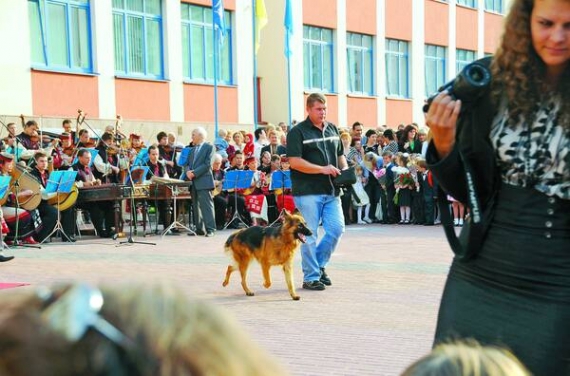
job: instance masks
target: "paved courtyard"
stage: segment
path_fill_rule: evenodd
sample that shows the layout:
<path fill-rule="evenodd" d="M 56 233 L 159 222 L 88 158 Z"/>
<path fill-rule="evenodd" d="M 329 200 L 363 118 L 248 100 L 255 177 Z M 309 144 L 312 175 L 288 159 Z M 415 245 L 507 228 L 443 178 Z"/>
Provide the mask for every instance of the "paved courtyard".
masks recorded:
<path fill-rule="evenodd" d="M 221 286 L 228 260 L 223 252 L 223 243 L 231 231 L 220 231 L 214 238 L 178 236 L 136 238 L 136 240 L 157 242 L 157 246 L 135 245 L 116 247 L 117 242 L 101 240 L 87 237 L 75 244 L 59 243 L 47 244 L 40 249 L 22 248 L 6 251 L 18 259 L 0 265 L 0 282 L 26 282 L 34 286 L 58 281 L 81 280 L 111 284 L 136 280 L 166 280 L 174 282 L 190 294 L 200 296 L 230 311 L 243 325 L 256 341 L 278 358 L 292 375 L 397 375 L 411 362 L 430 350 L 440 295 L 451 258 L 441 227 L 372 225 L 362 226 L 350 225 L 347 230 L 327 270 L 334 285 L 319 293 L 300 289 L 302 278 L 299 253 L 295 265 L 295 281 L 301 301 L 290 300 L 281 270 L 277 268 L 272 269 L 273 285 L 268 291 L 262 287 L 261 273 L 258 265 L 252 265 L 249 277 L 250 286 L 257 294 L 253 297 L 246 297 L 239 282 L 239 275 L 234 273 L 228 287 Z"/>

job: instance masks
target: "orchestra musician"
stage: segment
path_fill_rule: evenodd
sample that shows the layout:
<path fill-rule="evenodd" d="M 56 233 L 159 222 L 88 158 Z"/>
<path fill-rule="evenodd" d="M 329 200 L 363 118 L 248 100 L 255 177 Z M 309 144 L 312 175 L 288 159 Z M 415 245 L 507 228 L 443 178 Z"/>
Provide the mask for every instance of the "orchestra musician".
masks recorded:
<path fill-rule="evenodd" d="M 159 153 L 157 145 L 153 145 L 148 148 L 149 161 L 145 164 L 149 167 L 149 171 L 146 177 L 146 180 L 150 180 L 154 176 L 166 178 L 170 178 L 164 164 L 159 162 Z M 164 200 L 156 200 L 155 204 L 158 214 L 158 222 L 163 224 L 165 230 L 174 220 L 174 216 L 170 214 L 170 220 L 168 220 L 169 216 L 169 212 L 171 209 L 171 205 L 168 205 L 168 202 Z M 171 232 L 174 233 L 179 233 L 178 229 L 172 227 Z"/>
<path fill-rule="evenodd" d="M 282 155 L 287 153 L 287 151 L 286 147 L 280 144 L 279 141 L 279 134 L 276 130 L 272 130 L 268 132 L 269 144 L 265 146 L 261 149 L 261 153 L 268 151 L 273 155 L 275 154 Z"/>
<path fill-rule="evenodd" d="M 168 173 L 171 178 L 177 178 L 180 176 L 181 170 L 176 162 L 176 153 L 177 149 L 173 148 L 168 145 L 168 135 L 162 131 L 157 134 L 157 138 L 159 151 L 159 158 L 165 161 L 166 167 Z"/>
<path fill-rule="evenodd" d="M 95 169 L 93 169 L 93 173 L 96 178 L 107 184 L 111 183 L 116 184 L 120 181 L 118 176 L 120 171 L 117 149 L 113 144 L 113 134 L 106 132 L 101 136 L 101 141 L 97 147 L 98 153 L 93 162 Z"/>
<path fill-rule="evenodd" d="M 73 139 L 71 133 L 63 132 L 60 137 L 61 144 L 54 149 L 58 156 L 60 161 L 58 165 L 55 158 L 54 156 L 54 169 L 66 170 L 70 168 L 73 163 L 73 160 L 76 149 L 73 143 Z"/>
<path fill-rule="evenodd" d="M 236 210 L 235 205 L 237 199 L 237 209 L 244 222 L 249 226 L 251 223 L 251 218 L 249 212 L 246 210 L 245 199 L 242 195 L 232 190 L 228 192 L 228 205 L 232 210 Z M 244 159 L 244 153 L 240 150 L 235 150 L 232 160 L 232 167 L 227 168 L 227 171 L 234 171 L 236 170 L 241 171 L 245 170 Z M 231 223 L 229 227 L 232 228 L 239 228 L 239 223 Z"/>
<path fill-rule="evenodd" d="M 64 119 L 62 123 L 63 133 L 67 133 L 71 135 L 72 140 L 75 140 L 76 133 L 72 128 L 72 121 L 69 119 Z"/>
<path fill-rule="evenodd" d="M 228 203 L 228 193 L 222 190 L 222 188 L 225 176 L 225 172 L 222 168 L 223 156 L 217 152 L 214 156 L 212 163 L 212 173 L 214 181 L 214 188 L 213 197 L 215 216 L 216 226 L 217 230 L 222 230 L 225 226 Z"/>
<path fill-rule="evenodd" d="M 89 213 L 93 224 L 98 235 L 102 238 L 113 238 L 116 234 L 111 227 L 114 225 L 115 215 L 114 209 L 112 201 L 102 201 L 95 204 L 89 204 L 82 208 L 87 210 Z M 72 169 L 78 172 L 76 179 L 78 188 L 87 188 L 101 185 L 101 181 L 95 177 L 94 172 L 91 168 L 91 154 L 89 150 L 85 149 L 79 149 L 77 157 L 77 162 L 72 167 Z"/>
<path fill-rule="evenodd" d="M 91 140 L 88 129 L 81 129 L 78 134 L 79 138 L 78 142 L 76 146 L 76 150 L 78 150 L 82 148 L 93 148 L 96 146 L 94 141 Z"/>
<path fill-rule="evenodd" d="M 42 200 L 40 204 L 37 208 L 44 224 L 42 231 L 38 234 L 37 238 L 42 241 L 50 234 L 55 226 L 58 217 L 57 212 L 57 208 L 49 204 L 47 200 L 52 197 L 47 197 L 44 191 L 47 185 L 49 177 L 49 174 L 47 170 L 48 164 L 48 158 L 46 154 L 42 152 L 39 152 L 34 155 L 35 165 L 30 174 L 38 180 L 42 186 Z M 68 240 L 62 235 L 62 241 L 68 241 L 75 242 L 75 233 L 74 212 L 73 207 L 61 212 L 61 222 L 63 230 L 69 238 Z"/>
<path fill-rule="evenodd" d="M 39 127 L 35 120 L 29 120 L 24 124 L 23 131 L 17 137 L 18 141 L 22 147 L 28 150 L 37 150 L 41 149 L 41 143 L 39 139 L 38 132 Z"/>
<path fill-rule="evenodd" d="M 8 197 L 6 203 L 1 208 L 3 216 L 10 231 L 5 238 L 6 243 L 10 244 L 14 239 L 21 240 L 26 244 L 35 244 L 39 243 L 33 237 L 42 231 L 43 225 L 39 212 L 35 210 L 28 211 L 22 208 L 17 208 L 16 195 L 19 199 L 29 197 L 35 193 L 28 189 L 23 189 L 19 192 L 15 191 L 7 193 Z M 6 153 L 0 153 L 0 174 L 4 176 L 11 176 L 14 168 L 14 156 Z"/>

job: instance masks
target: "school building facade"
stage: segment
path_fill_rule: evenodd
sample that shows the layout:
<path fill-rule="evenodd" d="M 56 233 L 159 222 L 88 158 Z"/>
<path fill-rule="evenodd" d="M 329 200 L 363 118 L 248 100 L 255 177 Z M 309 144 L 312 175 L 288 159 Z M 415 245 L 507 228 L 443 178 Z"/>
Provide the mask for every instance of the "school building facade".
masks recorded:
<path fill-rule="evenodd" d="M 258 9 L 260 0 L 223 0 L 225 32 L 218 53 L 218 120 L 221 128 L 252 129 L 256 111 L 259 122 L 288 122 L 290 96 L 292 119 L 304 118 L 304 100 L 307 94 L 316 91 L 325 93 L 328 100 L 329 120 L 343 127 L 359 120 L 369 127 L 385 124 L 392 127 L 400 123 L 423 122 L 422 106 L 426 97 L 454 76 L 464 65 L 495 50 L 499 41 L 508 0 L 291 0 L 292 28 L 289 62 L 285 56 L 284 0 L 265 0 L 267 24 L 261 31 L 258 52 L 254 54 L 254 6 Z M 126 132 L 134 131 L 149 139 L 160 130 L 175 131 L 187 141 L 194 124 L 214 130 L 214 62 L 211 0 L 13 0 L 0 2 L 0 50 L 4 52 L 0 64 L 0 119 L 11 121 L 20 114 L 41 119 L 46 127 L 58 127 L 63 118 L 74 118 L 81 108 L 95 127 L 111 124 L 118 113 L 125 119 Z"/>

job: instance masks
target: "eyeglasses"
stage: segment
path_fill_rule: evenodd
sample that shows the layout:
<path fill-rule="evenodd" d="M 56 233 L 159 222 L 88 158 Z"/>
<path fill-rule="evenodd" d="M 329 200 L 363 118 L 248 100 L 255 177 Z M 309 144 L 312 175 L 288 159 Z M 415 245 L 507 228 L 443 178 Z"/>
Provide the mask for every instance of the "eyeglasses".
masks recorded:
<path fill-rule="evenodd" d="M 85 335 L 89 329 L 93 329 L 139 361 L 133 363 L 138 365 L 145 364 L 155 369 L 157 364 L 155 359 L 150 359 L 134 341 L 128 337 L 112 324 L 100 315 L 104 300 L 102 292 L 97 288 L 84 283 L 74 285 L 62 295 L 58 295 L 48 288 L 37 289 L 37 295 L 44 304 L 44 309 L 40 315 L 49 327 L 69 341 L 73 343 L 80 341 Z"/>

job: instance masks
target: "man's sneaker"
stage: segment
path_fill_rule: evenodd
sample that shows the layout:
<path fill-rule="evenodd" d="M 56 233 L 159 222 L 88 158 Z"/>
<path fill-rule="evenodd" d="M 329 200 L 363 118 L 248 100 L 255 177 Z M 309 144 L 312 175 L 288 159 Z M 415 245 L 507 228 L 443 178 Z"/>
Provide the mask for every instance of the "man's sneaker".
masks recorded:
<path fill-rule="evenodd" d="M 320 278 L 320 282 L 325 285 L 327 286 L 331 286 L 332 284 L 332 283 L 325 271 L 325 268 L 320 268 L 321 275 Z"/>
<path fill-rule="evenodd" d="M 313 290 L 320 291 L 325 290 L 325 286 L 322 282 L 318 281 L 310 281 L 308 282 L 303 282 L 302 288 L 305 289 L 309 290 Z"/>

